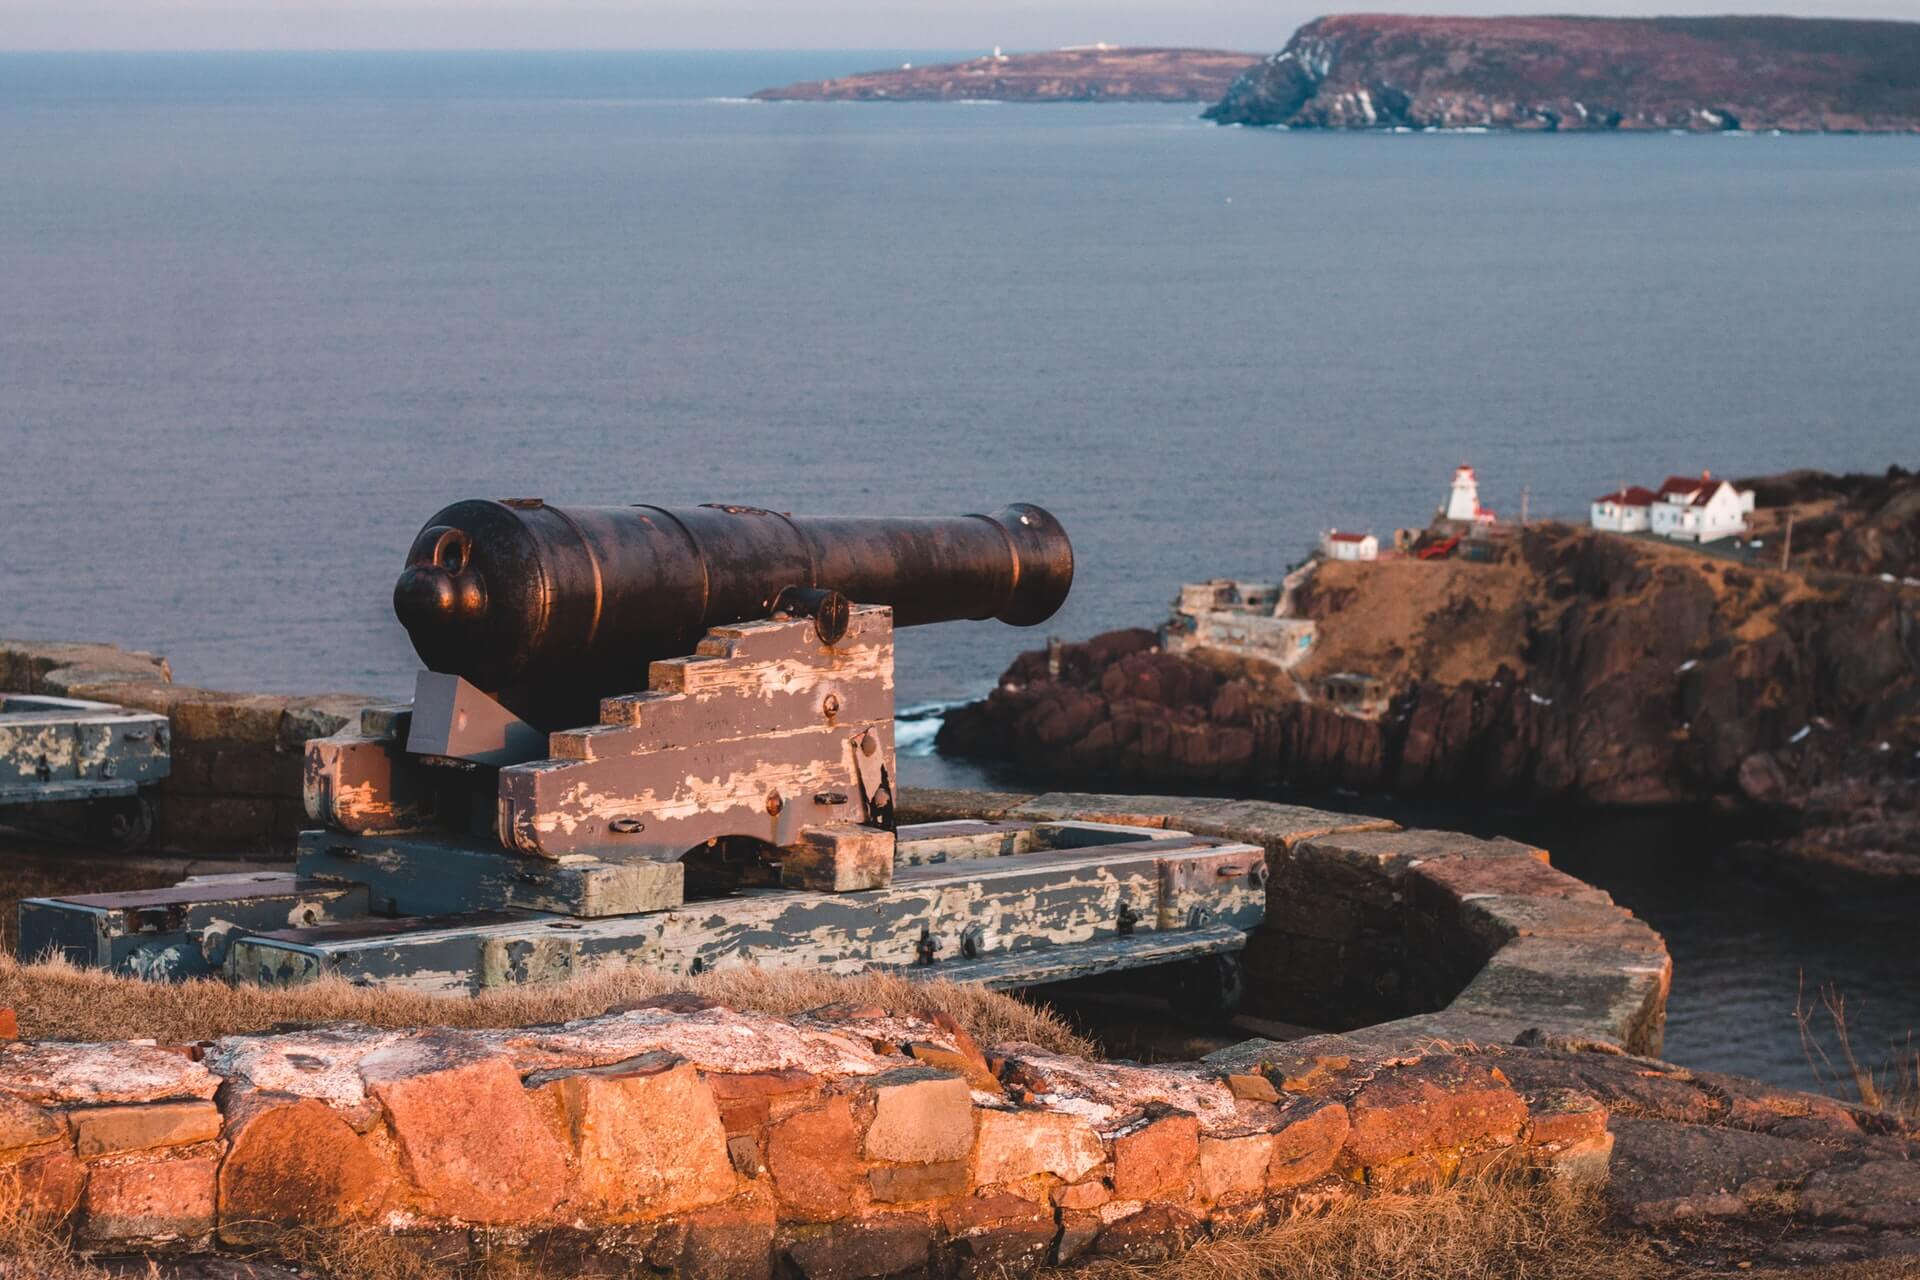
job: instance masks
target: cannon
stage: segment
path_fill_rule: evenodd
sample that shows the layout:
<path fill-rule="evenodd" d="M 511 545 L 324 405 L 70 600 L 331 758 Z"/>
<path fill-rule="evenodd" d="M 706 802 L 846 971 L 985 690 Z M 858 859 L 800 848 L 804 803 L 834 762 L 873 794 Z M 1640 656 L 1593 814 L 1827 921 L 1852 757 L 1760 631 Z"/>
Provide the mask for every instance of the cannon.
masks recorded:
<path fill-rule="evenodd" d="M 894 627 L 987 617 L 1023 627 L 1044 622 L 1065 602 L 1073 577 L 1073 551 L 1060 523 L 1041 507 L 1016 503 L 990 515 L 908 519 L 796 517 L 747 506 L 562 508 L 526 500 L 457 502 L 434 515 L 416 537 L 394 591 L 394 609 L 428 670 L 456 675 L 537 716 L 567 699 L 630 691 L 655 660 L 691 652 L 708 628 L 770 617 L 784 593 L 835 592 L 846 601 L 890 607 Z"/>
<path fill-rule="evenodd" d="M 639 963 L 687 974 L 741 962 L 854 970 L 880 965 L 1007 986 L 1235 951 L 1265 906 L 1263 851 L 1183 833 L 1073 821 L 898 824 L 893 686 L 893 628 L 972 619 L 1033 626 L 1056 613 L 1072 587 L 1073 551 L 1059 522 L 1037 505 L 949 518 L 804 517 L 741 506 L 561 507 L 530 499 L 456 502 L 431 517 L 412 541 L 392 605 L 423 663 L 411 703 L 368 707 L 352 728 L 305 744 L 304 795 L 315 829 L 301 835 L 296 873 L 82 903 L 22 906 L 22 947 L 54 945 L 75 959 L 157 976 L 216 971 L 236 980 L 285 985 L 332 972 L 360 981 L 456 991 L 554 979 L 595 963 Z"/>

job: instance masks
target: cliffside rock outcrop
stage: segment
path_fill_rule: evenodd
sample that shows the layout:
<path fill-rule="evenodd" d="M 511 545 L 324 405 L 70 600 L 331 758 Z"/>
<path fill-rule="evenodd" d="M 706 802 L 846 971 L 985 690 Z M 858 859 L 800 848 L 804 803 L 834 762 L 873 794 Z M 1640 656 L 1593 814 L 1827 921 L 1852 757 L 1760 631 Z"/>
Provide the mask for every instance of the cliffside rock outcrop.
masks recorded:
<path fill-rule="evenodd" d="M 1007 760 L 1041 776 L 1320 792 L 1347 787 L 1436 803 L 1631 805 L 1709 804 L 1753 818 L 1803 861 L 1883 878 L 1920 880 L 1920 589 L 1866 574 L 1781 573 L 1655 543 L 1545 523 L 1523 531 L 1500 564 L 1392 562 L 1321 566 L 1303 604 L 1320 625 L 1319 653 L 1291 679 L 1265 664 L 1215 654 L 1169 655 L 1148 631 L 1118 632 L 1066 647 L 1057 680 L 1040 652 L 1021 656 L 987 699 L 951 713 L 940 739 L 942 751 Z M 1381 678 L 1391 701 L 1377 719 L 1344 713 L 1311 693 L 1316 675 L 1352 669 Z M 1882 547 L 1906 526 L 1880 523 Z M 1869 512 L 1906 501 L 1890 493 Z"/>
<path fill-rule="evenodd" d="M 1303 25 L 1284 49 L 1240 77 L 1206 116 L 1221 123 L 1339 128 L 1500 128 L 1546 130 L 1745 130 L 1910 132 L 1920 128 L 1920 23 L 1762 17 L 1663 18 L 1527 17 L 1470 18 L 1399 15 L 1335 15 Z"/>

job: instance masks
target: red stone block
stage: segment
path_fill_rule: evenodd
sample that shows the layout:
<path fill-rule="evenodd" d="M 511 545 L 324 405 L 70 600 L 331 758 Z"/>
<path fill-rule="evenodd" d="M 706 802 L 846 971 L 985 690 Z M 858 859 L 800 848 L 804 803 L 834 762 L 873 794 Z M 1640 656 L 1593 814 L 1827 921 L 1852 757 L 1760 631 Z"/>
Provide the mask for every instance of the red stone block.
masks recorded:
<path fill-rule="evenodd" d="M 734 1135 L 750 1133 L 771 1122 L 775 1101 L 788 1109 L 817 1089 L 819 1082 L 812 1074 L 795 1068 L 737 1073 L 714 1072 L 703 1077 L 716 1101 L 727 1132 Z"/>
<path fill-rule="evenodd" d="M 1201 1224 L 1191 1214 L 1171 1206 L 1153 1205 L 1109 1225 L 1100 1234 L 1092 1249 L 1097 1255 L 1131 1263 L 1154 1263 L 1167 1261 L 1185 1251 L 1201 1233 Z"/>
<path fill-rule="evenodd" d="M 90 1167 L 82 1204 L 81 1238 L 90 1245 L 191 1242 L 207 1235 L 214 1227 L 218 1158 L 209 1156 L 183 1159 L 160 1159 L 98 1163 Z"/>
<path fill-rule="evenodd" d="M 67 1133 L 67 1124 L 60 1113 L 37 1105 L 6 1092 L 0 1092 L 0 1153 L 45 1145 L 64 1138 Z"/>
<path fill-rule="evenodd" d="M 1199 1193 L 1204 1200 L 1213 1201 L 1259 1195 L 1266 1190 L 1269 1168 L 1277 1140 L 1272 1134 L 1254 1134 L 1239 1137 L 1221 1138 L 1200 1137 L 1198 1145 Z"/>
<path fill-rule="evenodd" d="M 67 1150 L 53 1150 L 29 1157 L 0 1171 L 0 1218 L 22 1217 L 53 1223 L 64 1221 L 79 1203 L 87 1178 L 87 1167 Z"/>
<path fill-rule="evenodd" d="M 219 1176 L 220 1238 L 230 1243 L 250 1243 L 272 1238 L 283 1227 L 297 1225 L 326 1227 L 368 1219 L 377 1213 L 394 1182 L 389 1158 L 356 1132 L 338 1112 L 313 1098 L 287 1104 L 254 1111 L 234 1134 Z"/>
<path fill-rule="evenodd" d="M 788 1215 L 804 1221 L 829 1221 L 845 1217 L 857 1209 L 862 1168 L 858 1154 L 859 1135 L 847 1098 L 835 1096 L 820 1107 L 794 1114 L 770 1128 L 767 1149 L 767 1163 L 779 1202 Z"/>
<path fill-rule="evenodd" d="M 1197 1167 L 1199 1155 L 1197 1117 L 1187 1113 L 1167 1111 L 1135 1130 L 1113 1138 L 1113 1187 L 1116 1197 L 1123 1200 L 1147 1200 L 1165 1196 L 1183 1198 Z"/>
<path fill-rule="evenodd" d="M 1274 1135 L 1274 1147 L 1268 1170 L 1268 1187 L 1275 1190 L 1297 1187 L 1313 1181 L 1331 1170 L 1349 1136 L 1349 1117 L 1346 1107 L 1338 1103 L 1327 1103 L 1308 1111 L 1289 1114 L 1289 1122 Z"/>
<path fill-rule="evenodd" d="M 71 1114 L 78 1155 L 84 1158 L 119 1153 L 193 1144 L 219 1138 L 222 1124 L 219 1110 L 211 1101 L 187 1101 L 81 1109 Z"/>
<path fill-rule="evenodd" d="M 975 1138 L 970 1088 L 962 1078 L 921 1068 L 885 1074 L 872 1084 L 876 1110 L 864 1138 L 863 1152 L 867 1157 L 901 1163 L 963 1161 L 970 1155 Z"/>
<path fill-rule="evenodd" d="M 1058 1230 L 1052 1213 L 1047 1207 L 1010 1194 L 961 1201 L 940 1211 L 941 1228 L 950 1241 L 961 1276 L 1029 1275 L 1050 1259 Z"/>
<path fill-rule="evenodd" d="M 429 1214 L 476 1223 L 521 1223 L 540 1219 L 559 1202 L 568 1187 L 567 1155 L 558 1135 L 539 1117 L 511 1062 L 473 1050 L 464 1037 L 424 1034 L 363 1057 L 359 1068 L 373 1096 L 385 1108 L 406 1173 Z"/>
<path fill-rule="evenodd" d="M 1073 1183 L 1107 1161 L 1105 1148 L 1089 1124 L 1079 1116 L 1032 1110 L 1007 1111 L 981 1109 L 975 1159 L 975 1183 L 984 1186 L 1017 1181 L 1040 1174 L 1049 1174 Z"/>
<path fill-rule="evenodd" d="M 777 1223 L 774 1202 L 765 1194 L 744 1195 L 726 1203 L 694 1211 L 675 1222 L 649 1253 L 650 1262 L 682 1280 L 765 1280 L 771 1274 Z"/>
<path fill-rule="evenodd" d="M 1526 1119 L 1526 1108 L 1516 1092 L 1486 1064 L 1455 1056 L 1439 1056 L 1383 1072 L 1363 1086 L 1350 1103 L 1352 1128 L 1348 1146 L 1356 1162 L 1370 1168 L 1422 1152 L 1453 1150 L 1477 1141 L 1514 1141 Z"/>
<path fill-rule="evenodd" d="M 898 1203 L 943 1199 L 966 1195 L 971 1187 L 968 1162 L 963 1159 L 938 1163 L 878 1166 L 869 1172 L 868 1181 L 875 1202 Z"/>
<path fill-rule="evenodd" d="M 673 1057 L 666 1066 L 657 1060 L 667 1055 L 649 1055 L 632 1063 L 559 1075 L 546 1084 L 560 1097 L 577 1153 L 579 1198 L 600 1219 L 617 1221 L 675 1213 L 726 1200 L 736 1192 L 737 1181 L 727 1147 L 727 1138 L 714 1097 L 692 1065 Z"/>
<path fill-rule="evenodd" d="M 1606 1132 L 1609 1111 L 1591 1095 L 1568 1089 L 1550 1089 L 1528 1096 L 1529 1118 L 1523 1132 L 1524 1142 L 1535 1146 L 1560 1143 L 1573 1143 L 1595 1139 Z"/>
<path fill-rule="evenodd" d="M 868 1280 L 875 1277 L 926 1275 L 932 1251 L 932 1228 L 924 1216 L 898 1213 L 808 1228 L 789 1228 L 781 1233 L 780 1247 L 789 1268 L 803 1280 Z"/>

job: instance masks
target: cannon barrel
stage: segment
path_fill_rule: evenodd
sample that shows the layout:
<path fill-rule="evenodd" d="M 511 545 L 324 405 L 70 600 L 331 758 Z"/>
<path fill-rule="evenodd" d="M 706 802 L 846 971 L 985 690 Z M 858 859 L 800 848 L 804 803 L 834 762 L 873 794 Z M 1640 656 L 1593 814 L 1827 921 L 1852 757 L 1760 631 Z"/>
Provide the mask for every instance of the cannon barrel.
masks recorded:
<path fill-rule="evenodd" d="M 425 665 L 499 693 L 615 693 L 640 688 L 651 660 L 690 653 L 706 628 L 766 617 L 785 587 L 833 589 L 855 603 L 890 605 L 897 626 L 992 617 L 1014 625 L 1034 625 L 1053 615 L 1068 595 L 1073 573 L 1072 548 L 1059 522 L 1041 507 L 1015 503 L 992 514 L 941 518 L 798 517 L 745 506 L 653 507 L 559 507 L 530 499 L 457 502 L 435 514 L 415 539 L 394 592 L 395 610 Z"/>

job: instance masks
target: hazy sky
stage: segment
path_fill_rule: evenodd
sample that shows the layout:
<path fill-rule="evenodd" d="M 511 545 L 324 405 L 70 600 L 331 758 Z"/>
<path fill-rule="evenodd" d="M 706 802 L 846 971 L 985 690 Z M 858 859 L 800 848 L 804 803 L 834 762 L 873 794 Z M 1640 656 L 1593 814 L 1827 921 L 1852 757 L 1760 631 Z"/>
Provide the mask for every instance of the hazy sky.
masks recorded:
<path fill-rule="evenodd" d="M 1022 5 L 993 0 L 580 0 L 135 0 L 0 0 L 0 49 L 511 48 L 892 48 L 966 49 L 1000 44 L 1011 50 L 1090 42 L 1214 45 L 1264 51 L 1279 47 L 1298 24 L 1318 14 L 1341 9 L 1286 0 L 1033 0 Z M 1404 12 L 1586 12 L 1624 14 L 1745 12 L 1920 19 L 1920 0 L 1597 0 L 1592 5 L 1501 0 L 1417 0 L 1385 7 Z"/>

